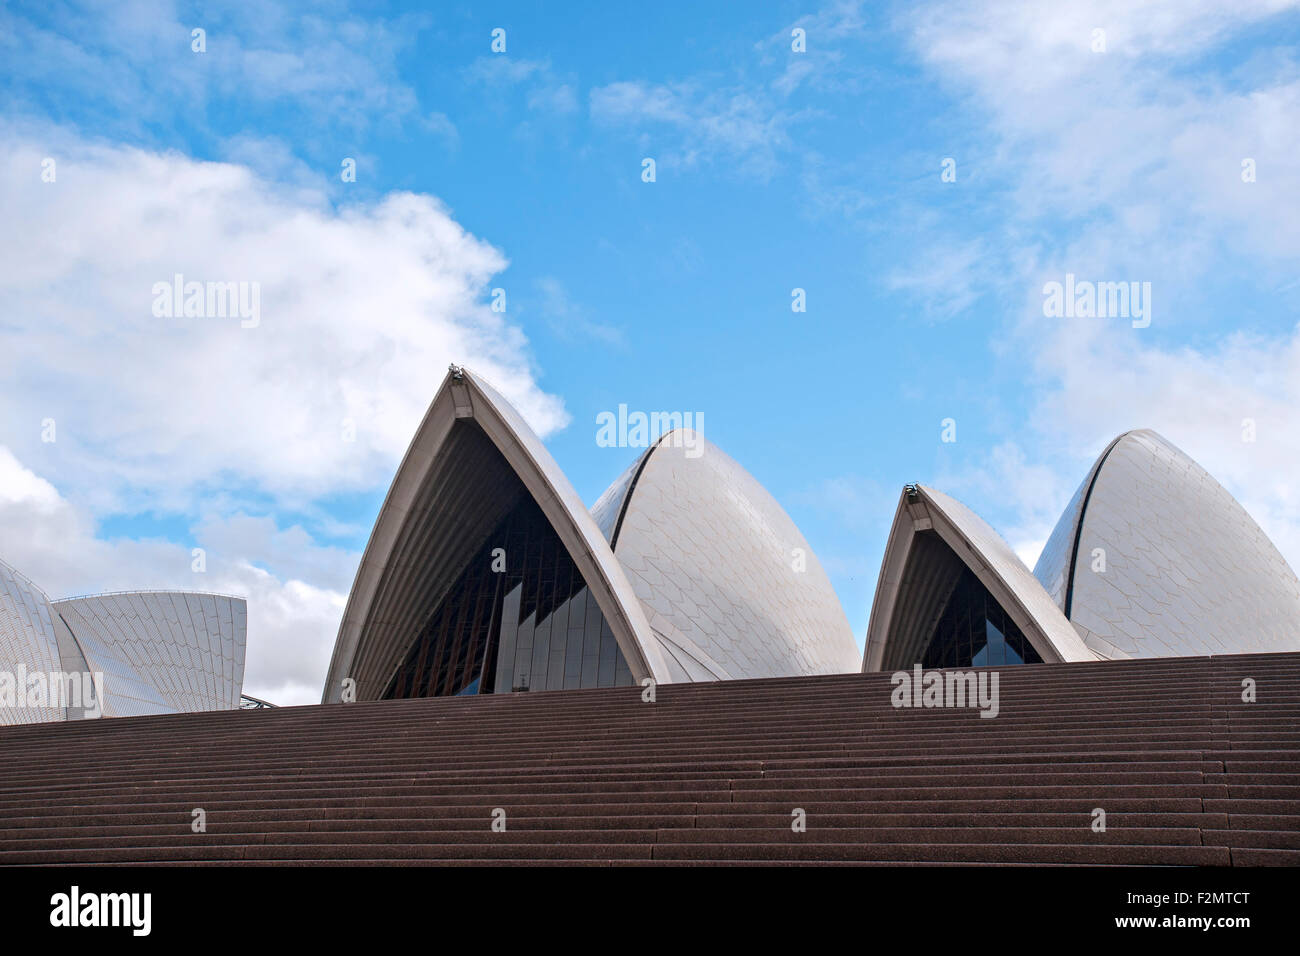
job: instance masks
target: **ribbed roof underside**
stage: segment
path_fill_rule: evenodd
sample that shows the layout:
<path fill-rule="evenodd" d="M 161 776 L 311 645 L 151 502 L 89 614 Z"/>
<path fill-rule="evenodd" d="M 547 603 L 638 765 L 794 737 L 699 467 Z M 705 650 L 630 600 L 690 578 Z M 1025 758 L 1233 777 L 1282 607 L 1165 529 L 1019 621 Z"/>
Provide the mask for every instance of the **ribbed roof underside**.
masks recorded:
<path fill-rule="evenodd" d="M 472 419 L 456 421 L 439 456 L 421 484 L 409 512 L 411 518 L 403 523 L 362 635 L 365 653 L 359 656 L 355 677 L 361 699 L 372 699 L 382 692 L 431 613 L 489 534 L 525 493 L 525 488 L 488 437 Z"/>
<path fill-rule="evenodd" d="M 907 667 L 924 658 L 928 642 L 966 565 L 932 530 L 917 535 L 913 542 L 907 566 L 894 608 L 888 647 L 881 669 L 893 670 L 899 667 Z"/>

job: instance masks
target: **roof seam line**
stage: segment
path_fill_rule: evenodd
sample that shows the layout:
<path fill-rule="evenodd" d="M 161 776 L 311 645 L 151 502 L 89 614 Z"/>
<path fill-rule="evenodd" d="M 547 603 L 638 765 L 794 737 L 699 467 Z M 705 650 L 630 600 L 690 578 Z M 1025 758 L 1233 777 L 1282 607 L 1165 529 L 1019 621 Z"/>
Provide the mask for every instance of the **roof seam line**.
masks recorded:
<path fill-rule="evenodd" d="M 1067 620 L 1071 620 L 1073 591 L 1079 546 L 1087 510 L 1091 495 L 1100 476 L 1108 456 L 1129 433 L 1126 431 L 1112 441 L 1102 454 L 1092 474 L 1080 508 L 1077 522 L 1073 536 L 1070 561 L 1068 566 L 1065 596 L 1062 610 Z"/>
<path fill-rule="evenodd" d="M 610 550 L 615 551 L 619 534 L 638 482 L 652 454 L 671 432 L 667 432 L 659 436 L 643 455 L 621 503 L 618 517 L 610 537 Z"/>

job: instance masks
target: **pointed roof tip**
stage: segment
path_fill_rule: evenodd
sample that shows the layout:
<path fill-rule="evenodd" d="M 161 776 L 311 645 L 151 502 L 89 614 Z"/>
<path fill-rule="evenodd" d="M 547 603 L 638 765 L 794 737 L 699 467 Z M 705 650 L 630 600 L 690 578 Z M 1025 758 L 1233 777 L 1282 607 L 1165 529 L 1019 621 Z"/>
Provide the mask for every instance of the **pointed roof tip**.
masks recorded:
<path fill-rule="evenodd" d="M 1179 448 L 1163 434 L 1154 428 L 1146 426 L 1140 426 L 1121 431 L 1105 444 L 1109 448 L 1128 438 L 1145 437 L 1151 437 L 1172 447 Z"/>
<path fill-rule="evenodd" d="M 1154 428 L 1144 426 L 1126 430 L 1115 436 L 1103 449 L 1095 460 L 1092 472 L 1100 473 L 1102 467 L 1108 462 L 1111 452 L 1122 445 L 1128 445 L 1135 441 L 1149 441 L 1165 447 L 1208 473 L 1199 462 L 1182 447 Z"/>
<path fill-rule="evenodd" d="M 640 457 L 648 458 L 654 451 L 662 447 L 673 449 L 688 449 L 697 448 L 703 451 L 709 449 L 722 451 L 701 432 L 691 427 L 679 426 L 662 432 L 651 441 Z M 700 455 L 689 456 L 697 459 Z"/>

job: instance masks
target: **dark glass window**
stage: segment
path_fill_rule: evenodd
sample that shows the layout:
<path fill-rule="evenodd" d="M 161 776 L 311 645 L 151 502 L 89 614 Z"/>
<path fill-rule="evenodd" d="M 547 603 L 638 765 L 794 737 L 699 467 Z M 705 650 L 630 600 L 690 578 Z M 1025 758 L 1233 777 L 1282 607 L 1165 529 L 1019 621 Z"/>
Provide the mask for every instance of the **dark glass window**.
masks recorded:
<path fill-rule="evenodd" d="M 1041 658 L 1011 619 L 970 569 L 966 568 L 962 573 L 928 643 L 922 663 L 924 667 L 1008 666 L 1029 663 L 1041 663 Z"/>
<path fill-rule="evenodd" d="M 384 694 L 385 699 L 632 685 L 634 681 L 614 637 L 582 575 L 537 504 L 525 494 L 490 535 L 427 620 Z M 497 548 L 504 550 L 505 571 L 493 571 Z"/>

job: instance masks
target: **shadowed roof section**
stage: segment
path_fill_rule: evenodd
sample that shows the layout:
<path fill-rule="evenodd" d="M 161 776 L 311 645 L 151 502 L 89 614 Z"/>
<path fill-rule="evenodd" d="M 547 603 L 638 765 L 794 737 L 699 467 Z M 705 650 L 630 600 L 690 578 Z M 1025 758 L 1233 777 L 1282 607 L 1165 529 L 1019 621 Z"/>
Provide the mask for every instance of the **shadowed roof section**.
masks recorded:
<path fill-rule="evenodd" d="M 374 699 L 383 692 L 414 637 L 478 548 L 523 493 L 531 496 L 565 547 L 592 592 L 634 677 L 670 681 L 671 675 L 633 591 L 601 531 L 544 445 L 504 398 L 471 371 L 453 368 L 443 381 L 398 470 L 367 545 L 343 616 L 322 700 L 340 701 L 345 678 L 356 680 L 358 699 Z"/>
<path fill-rule="evenodd" d="M 870 620 L 863 670 L 870 671 L 906 666 L 920 661 L 950 592 L 963 568 L 968 568 L 1012 620 L 1045 663 L 1096 660 L 1046 591 L 1006 542 L 986 522 L 959 501 L 935 489 L 911 484 L 901 494 L 882 564 Z"/>

